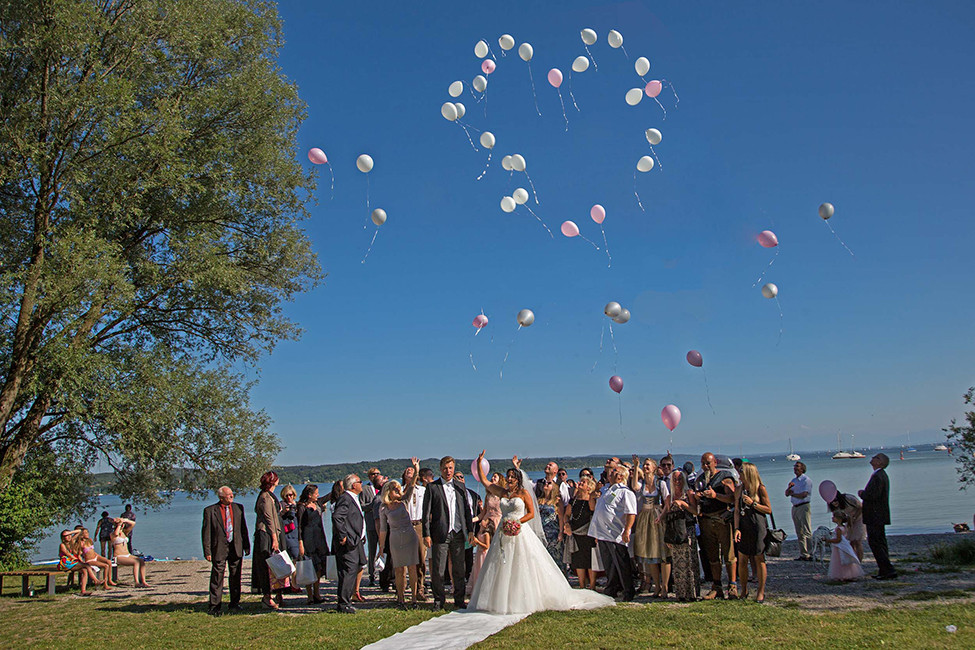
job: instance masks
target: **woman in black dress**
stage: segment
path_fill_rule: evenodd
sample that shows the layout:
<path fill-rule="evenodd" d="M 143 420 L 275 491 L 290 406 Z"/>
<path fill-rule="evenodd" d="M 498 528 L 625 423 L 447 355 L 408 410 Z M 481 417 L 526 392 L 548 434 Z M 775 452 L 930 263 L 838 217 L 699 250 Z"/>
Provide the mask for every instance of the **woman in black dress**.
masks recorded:
<path fill-rule="evenodd" d="M 734 527 L 734 539 L 738 556 L 738 582 L 741 587 L 739 599 L 746 599 L 748 589 L 748 564 L 754 559 L 758 584 L 757 595 L 757 603 L 764 603 L 767 574 L 765 559 L 765 538 L 767 530 L 766 516 L 772 512 L 767 491 L 754 464 L 746 462 L 742 466 L 741 483 L 737 488 L 735 494 Z"/>
<path fill-rule="evenodd" d="M 592 556 L 595 545 L 595 540 L 587 535 L 595 504 L 595 498 L 593 494 L 595 483 L 591 477 L 581 477 L 577 484 L 573 498 L 569 505 L 570 513 L 564 531 L 566 536 L 565 549 L 565 554 L 569 556 L 570 570 L 576 571 L 580 588 L 595 589 L 595 572 L 592 565 Z"/>
<path fill-rule="evenodd" d="M 319 502 L 319 490 L 317 485 L 310 484 L 305 486 L 298 503 L 297 512 L 298 527 L 300 533 L 299 552 L 302 557 L 312 560 L 316 571 L 316 575 L 319 579 L 326 574 L 328 547 L 323 525 L 321 506 Z M 325 602 L 320 593 L 320 580 L 316 580 L 312 585 L 306 585 L 306 591 L 309 604 Z"/>

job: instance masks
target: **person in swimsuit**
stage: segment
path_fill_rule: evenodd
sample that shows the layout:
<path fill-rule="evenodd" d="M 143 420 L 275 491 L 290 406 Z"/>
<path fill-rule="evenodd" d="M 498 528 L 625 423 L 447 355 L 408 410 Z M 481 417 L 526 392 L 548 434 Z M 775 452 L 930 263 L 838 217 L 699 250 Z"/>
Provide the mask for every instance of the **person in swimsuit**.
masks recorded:
<path fill-rule="evenodd" d="M 83 564 L 89 567 L 96 567 L 105 572 L 105 577 L 101 583 L 106 589 L 117 584 L 112 581 L 111 570 L 111 561 L 102 556 L 97 554 L 94 549 L 94 542 L 91 538 L 87 528 L 82 527 L 76 530 L 73 536 L 72 544 L 68 547 L 73 550 L 76 555 L 81 558 Z"/>
<path fill-rule="evenodd" d="M 117 564 L 121 566 L 132 566 L 135 586 L 148 587 L 145 576 L 146 570 L 146 561 L 141 557 L 131 555 L 129 548 L 129 534 L 136 523 L 130 519 L 119 518 L 114 520 L 115 527 L 111 535 L 111 541 Z"/>

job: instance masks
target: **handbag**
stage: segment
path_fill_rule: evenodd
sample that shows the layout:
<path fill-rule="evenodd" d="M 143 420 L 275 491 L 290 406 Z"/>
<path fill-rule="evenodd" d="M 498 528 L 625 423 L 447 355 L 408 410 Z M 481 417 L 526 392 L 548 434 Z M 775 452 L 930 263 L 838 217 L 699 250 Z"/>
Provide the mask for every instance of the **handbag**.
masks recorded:
<path fill-rule="evenodd" d="M 667 513 L 665 521 L 664 542 L 673 545 L 682 545 L 687 543 L 689 538 L 686 513 L 682 510 L 674 510 Z"/>
<path fill-rule="evenodd" d="M 295 570 L 295 566 L 286 550 L 281 550 L 270 555 L 266 562 L 271 574 L 278 579 L 283 579 L 292 575 Z"/>
<path fill-rule="evenodd" d="M 296 582 L 299 587 L 304 587 L 312 585 L 319 579 L 314 564 L 311 559 L 305 558 L 298 561 L 296 565 Z"/>
<path fill-rule="evenodd" d="M 772 528 L 767 530 L 764 541 L 765 547 L 765 555 L 771 557 L 780 557 L 782 550 L 782 544 L 785 540 L 787 536 L 786 532 L 781 529 L 777 529 L 775 523 L 774 514 L 770 513 Z"/>

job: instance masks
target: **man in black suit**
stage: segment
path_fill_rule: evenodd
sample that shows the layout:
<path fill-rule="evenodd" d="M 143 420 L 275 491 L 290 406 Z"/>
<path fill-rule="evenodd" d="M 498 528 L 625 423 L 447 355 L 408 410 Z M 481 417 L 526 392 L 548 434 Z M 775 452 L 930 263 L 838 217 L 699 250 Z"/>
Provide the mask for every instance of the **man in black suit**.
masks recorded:
<path fill-rule="evenodd" d="M 337 611 L 341 613 L 356 613 L 351 604 L 351 598 L 355 589 L 356 577 L 360 567 L 366 564 L 367 559 L 364 544 L 366 533 L 364 514 L 358 498 L 362 490 L 362 482 L 356 474 L 350 474 L 344 478 L 343 483 L 345 490 L 336 502 L 331 516 L 333 531 L 333 552 L 335 556 L 337 571 Z"/>
<path fill-rule="evenodd" d="M 219 617 L 221 610 L 221 603 L 225 571 L 228 565 L 230 570 L 230 598 L 229 611 L 240 611 L 241 579 L 242 558 L 250 553 L 250 544 L 243 506 L 233 502 L 234 495 L 230 487 L 225 486 L 218 488 L 219 503 L 206 507 L 203 512 L 202 540 L 205 559 L 211 562 L 208 614 Z"/>
<path fill-rule="evenodd" d="M 424 495 L 422 527 L 426 545 L 431 549 L 431 589 L 435 599 L 434 610 L 443 609 L 446 598 L 443 575 L 449 553 L 451 567 L 451 578 L 454 594 L 454 603 L 457 608 L 465 609 L 465 543 L 473 544 L 473 526 L 467 491 L 463 483 L 454 483 L 454 458 L 447 456 L 440 460 L 441 478 L 429 485 Z"/>
<path fill-rule="evenodd" d="M 859 492 L 862 502 L 862 517 L 866 528 L 869 545 L 878 565 L 878 574 L 872 577 L 882 580 L 896 579 L 898 575 L 890 562 L 885 527 L 890 524 L 889 497 L 889 480 L 885 470 L 889 463 L 888 456 L 879 452 L 869 461 L 874 471 L 865 488 Z"/>

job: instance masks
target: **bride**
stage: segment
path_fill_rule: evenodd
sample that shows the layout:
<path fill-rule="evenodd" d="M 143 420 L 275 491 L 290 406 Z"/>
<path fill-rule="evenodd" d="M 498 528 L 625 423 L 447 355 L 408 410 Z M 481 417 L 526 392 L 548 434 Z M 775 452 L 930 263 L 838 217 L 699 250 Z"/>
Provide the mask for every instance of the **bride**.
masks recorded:
<path fill-rule="evenodd" d="M 526 473 L 520 470 L 520 463 L 516 456 L 512 459 L 515 466 L 507 471 L 504 487 L 489 482 L 482 472 L 481 465 L 485 452 L 482 451 L 477 462 L 477 477 L 489 493 L 500 497 L 502 521 L 491 543 L 472 593 L 468 609 L 501 614 L 529 613 L 544 610 L 592 609 L 614 604 L 614 599 L 589 590 L 573 589 L 549 554 L 540 538 L 544 535 L 536 517 L 537 505 Z"/>

